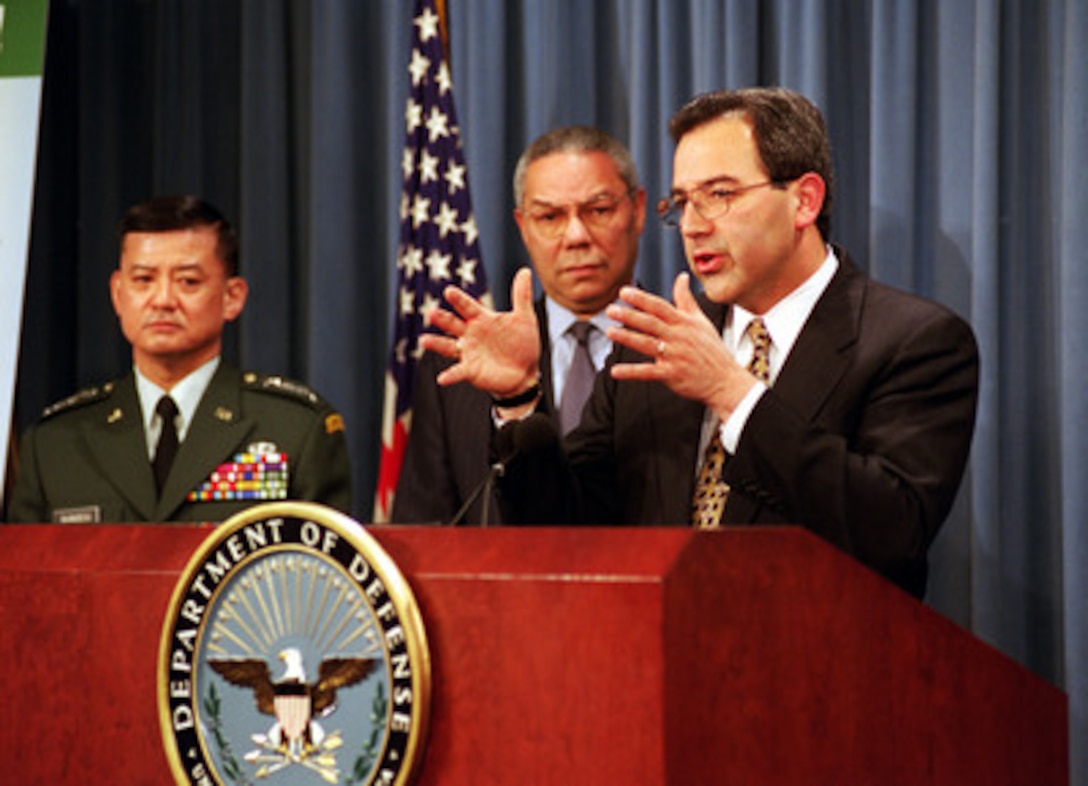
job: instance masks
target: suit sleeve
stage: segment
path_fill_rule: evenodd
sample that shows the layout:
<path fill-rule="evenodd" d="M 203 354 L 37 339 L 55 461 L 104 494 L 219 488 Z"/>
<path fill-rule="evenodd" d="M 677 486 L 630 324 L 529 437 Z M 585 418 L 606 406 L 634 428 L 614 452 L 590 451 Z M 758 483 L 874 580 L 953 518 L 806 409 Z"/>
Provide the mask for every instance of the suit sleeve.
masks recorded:
<path fill-rule="evenodd" d="M 888 309 L 865 324 L 848 372 L 815 420 L 803 419 L 772 388 L 755 407 L 725 472 L 726 481 L 756 504 L 777 512 L 783 522 L 801 523 L 919 595 L 925 583 L 925 553 L 952 505 L 969 453 L 977 400 L 978 356 L 974 337 L 967 323 L 945 310 Z"/>
<path fill-rule="evenodd" d="M 414 393 L 412 424 L 398 481 L 391 518 L 396 523 L 435 523 L 451 521 L 462 503 L 455 480 L 447 437 L 453 425 L 446 422 L 447 416 L 441 401 L 441 390 L 435 379 L 440 369 L 439 356 L 429 352 L 424 354 L 418 367 Z"/>

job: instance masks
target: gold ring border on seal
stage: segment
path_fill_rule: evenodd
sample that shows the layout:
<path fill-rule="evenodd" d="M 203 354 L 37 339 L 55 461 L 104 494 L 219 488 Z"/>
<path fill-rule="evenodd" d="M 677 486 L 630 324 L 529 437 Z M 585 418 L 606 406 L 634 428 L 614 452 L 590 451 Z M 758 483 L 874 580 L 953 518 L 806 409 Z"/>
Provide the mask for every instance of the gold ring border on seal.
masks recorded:
<path fill-rule="evenodd" d="M 432 672 L 429 647 L 419 607 L 409 584 L 397 565 L 377 540 L 356 520 L 338 510 L 315 502 L 287 501 L 262 503 L 243 510 L 215 527 L 193 553 L 177 580 L 162 625 L 156 670 L 156 693 L 160 726 L 166 756 L 175 781 L 185 772 L 177 747 L 169 709 L 169 665 L 174 624 L 192 577 L 208 556 L 231 536 L 249 524 L 272 518 L 299 518 L 315 522 L 332 530 L 349 542 L 356 551 L 363 554 L 382 581 L 406 632 L 406 644 L 412 666 L 413 701 L 411 727 L 417 732 L 409 736 L 402 765 L 393 786 L 406 786 L 418 778 L 428 735 L 432 694 Z"/>

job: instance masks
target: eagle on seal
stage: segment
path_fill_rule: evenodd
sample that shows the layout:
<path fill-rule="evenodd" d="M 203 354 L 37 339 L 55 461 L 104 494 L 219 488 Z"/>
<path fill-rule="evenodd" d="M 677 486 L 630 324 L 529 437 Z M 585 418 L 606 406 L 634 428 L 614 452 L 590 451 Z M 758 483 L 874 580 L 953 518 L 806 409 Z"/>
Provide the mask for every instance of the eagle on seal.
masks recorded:
<path fill-rule="evenodd" d="M 278 680 L 273 681 L 268 663 L 263 659 L 210 659 L 207 664 L 228 682 L 239 687 L 252 689 L 258 710 L 262 713 L 275 717 L 276 721 L 268 733 L 269 741 L 286 756 L 299 761 L 320 745 L 325 735 L 323 729 L 313 718 L 326 716 L 335 710 L 336 693 L 339 688 L 352 686 L 364 680 L 375 668 L 375 660 L 366 658 L 329 657 L 320 662 L 317 683 L 309 683 L 304 672 L 301 652 L 292 646 L 280 652 L 278 657 L 285 662 L 285 670 Z"/>

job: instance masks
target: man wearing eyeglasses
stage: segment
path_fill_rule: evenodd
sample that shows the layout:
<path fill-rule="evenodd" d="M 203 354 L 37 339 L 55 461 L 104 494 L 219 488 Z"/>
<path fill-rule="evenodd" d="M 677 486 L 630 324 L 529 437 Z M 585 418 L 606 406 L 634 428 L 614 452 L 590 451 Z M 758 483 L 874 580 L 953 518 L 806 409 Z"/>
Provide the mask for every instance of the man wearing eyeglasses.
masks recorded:
<path fill-rule="evenodd" d="M 674 116 L 669 127 L 676 144 L 672 191 L 657 208 L 665 222 L 678 228 L 689 265 L 704 291 L 694 296 L 687 272 L 677 277 L 671 302 L 630 286 L 620 291 L 628 307 L 607 309 L 620 325 L 608 332 L 619 348 L 599 378 L 580 425 L 560 446 L 532 414 L 535 402 L 497 410 L 509 424 L 495 439 L 522 447 L 501 481 L 509 521 L 717 526 L 788 523 L 803 525 L 919 597 L 925 593 L 928 548 L 951 507 L 969 453 L 977 400 L 978 358 L 974 336 L 966 322 L 943 307 L 870 280 L 830 238 L 832 161 L 823 118 L 811 103 L 791 90 L 761 89 L 712 92 L 693 99 Z M 435 313 L 431 320 L 449 335 L 428 338 L 428 347 L 461 360 L 441 380 L 447 384 L 466 379 L 498 398 L 512 398 L 532 384 L 530 276 L 521 270 L 512 285 L 513 312 L 497 315 L 456 291 L 447 295 L 456 312 Z"/>
<path fill-rule="evenodd" d="M 645 195 L 629 152 L 619 141 L 597 127 L 576 126 L 553 129 L 533 141 L 520 156 L 513 177 L 516 222 L 544 294 L 534 305 L 534 362 L 532 398 L 539 396 L 561 434 L 576 425 L 598 369 L 602 367 L 613 345 L 606 332 L 616 325 L 603 311 L 616 300 L 621 286 L 631 283 L 645 217 Z M 491 400 L 487 394 L 467 385 L 439 387 L 435 380 L 451 362 L 428 352 L 420 363 L 413 412 L 413 425 L 394 501 L 392 520 L 409 523 L 437 522 L 493 525 L 501 521 L 491 486 L 495 462 L 504 458 L 491 452 Z"/>

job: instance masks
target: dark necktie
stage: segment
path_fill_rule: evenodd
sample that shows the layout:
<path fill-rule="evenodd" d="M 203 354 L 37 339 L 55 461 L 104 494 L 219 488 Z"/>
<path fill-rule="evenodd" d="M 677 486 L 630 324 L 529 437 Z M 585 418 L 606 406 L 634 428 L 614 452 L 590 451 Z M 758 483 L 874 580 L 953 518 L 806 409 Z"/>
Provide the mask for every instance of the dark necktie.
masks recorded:
<path fill-rule="evenodd" d="M 722 477 L 726 454 L 719 435 L 715 431 L 707 447 L 697 481 L 692 506 L 692 525 L 699 528 L 708 529 L 719 527 L 730 488 Z M 749 324 L 746 332 L 753 345 L 753 354 L 747 368 L 750 372 L 765 383 L 769 381 L 769 357 L 771 339 L 762 318 L 755 318 Z"/>
<path fill-rule="evenodd" d="M 178 448 L 178 437 L 175 420 L 178 413 L 177 406 L 171 397 L 167 395 L 161 398 L 156 407 L 156 413 L 162 418 L 162 428 L 152 464 L 156 481 L 156 488 L 160 495 Z"/>
<path fill-rule="evenodd" d="M 589 350 L 588 342 L 591 331 L 596 328 L 591 322 L 579 320 L 572 324 L 567 331 L 574 337 L 576 344 L 562 393 L 559 414 L 561 433 L 565 435 L 579 424 L 583 407 L 592 390 L 596 372 Z"/>

